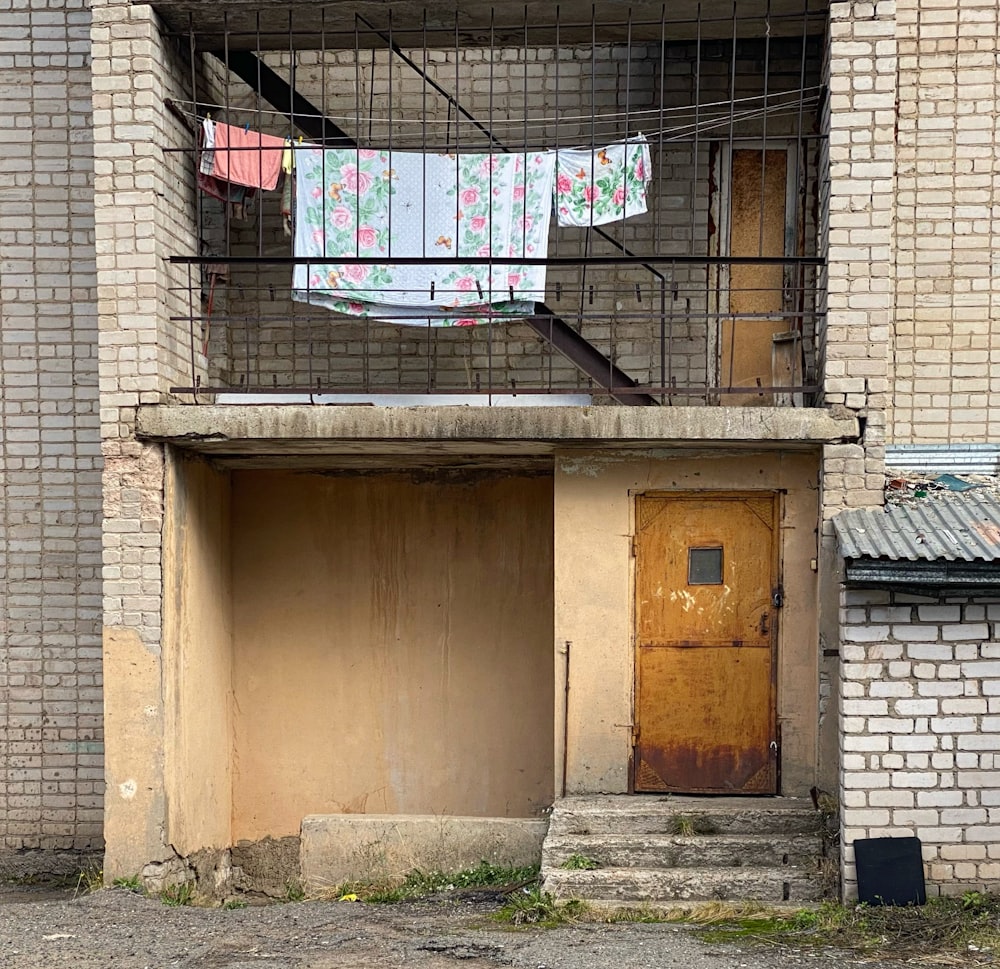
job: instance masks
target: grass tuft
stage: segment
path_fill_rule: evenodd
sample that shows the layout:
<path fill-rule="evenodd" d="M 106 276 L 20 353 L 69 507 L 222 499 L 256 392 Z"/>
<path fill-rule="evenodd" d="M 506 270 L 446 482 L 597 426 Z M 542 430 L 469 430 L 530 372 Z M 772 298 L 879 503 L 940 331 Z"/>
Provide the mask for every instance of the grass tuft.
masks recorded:
<path fill-rule="evenodd" d="M 579 853 L 573 853 L 566 858 L 559 867 L 566 870 L 594 870 L 600 867 L 599 863 L 595 860 Z"/>
<path fill-rule="evenodd" d="M 300 882 L 297 879 L 286 882 L 284 900 L 287 902 L 298 902 L 302 901 L 306 898 L 306 894 Z"/>
<path fill-rule="evenodd" d="M 502 907 L 495 917 L 497 921 L 516 926 L 530 925 L 547 928 L 578 921 L 586 914 L 586 907 L 581 901 L 572 900 L 562 903 L 557 902 L 551 894 L 544 892 L 537 886 L 530 889 L 524 889 L 511 893 Z"/>
<path fill-rule="evenodd" d="M 77 874 L 75 882 L 74 896 L 86 895 L 94 893 L 103 889 L 104 885 L 103 874 L 103 870 L 95 865 L 88 865 Z"/>
<path fill-rule="evenodd" d="M 121 877 L 114 879 L 112 886 L 140 894 L 144 894 L 144 888 L 139 874 L 127 877 Z"/>
<path fill-rule="evenodd" d="M 437 894 L 475 890 L 512 891 L 538 880 L 538 866 L 515 867 L 501 866 L 483 861 L 475 867 L 454 873 L 426 872 L 414 869 L 402 879 L 389 879 L 377 881 L 359 881 L 344 883 L 327 892 L 321 893 L 322 897 L 340 900 L 387 904 L 410 901 Z"/>
<path fill-rule="evenodd" d="M 193 903 L 195 895 L 195 887 L 193 882 L 184 882 L 169 886 L 160 893 L 160 897 L 163 904 L 172 907 L 179 907 L 191 905 Z"/>
<path fill-rule="evenodd" d="M 930 899 L 925 906 L 883 906 L 824 904 L 816 908 L 777 914 L 762 912 L 744 917 L 718 920 L 698 933 L 704 940 L 714 942 L 754 942 L 795 946 L 821 945 L 852 950 L 866 956 L 890 956 L 895 960 L 948 961 L 972 954 L 1000 952 L 1000 895 L 974 891 L 959 897 Z"/>

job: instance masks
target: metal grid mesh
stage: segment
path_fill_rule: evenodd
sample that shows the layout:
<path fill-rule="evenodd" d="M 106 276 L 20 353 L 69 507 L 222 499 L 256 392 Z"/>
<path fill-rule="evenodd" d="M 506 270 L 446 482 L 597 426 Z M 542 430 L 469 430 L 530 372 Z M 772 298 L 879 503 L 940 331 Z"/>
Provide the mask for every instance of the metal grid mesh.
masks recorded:
<path fill-rule="evenodd" d="M 375 23 L 357 13 L 350 27 L 323 8 L 222 16 L 206 35 L 192 18 L 177 39 L 190 46 L 190 100 L 168 104 L 189 126 L 191 141 L 163 148 L 199 159 L 199 122 L 207 117 L 290 139 L 294 150 L 309 144 L 357 150 L 501 153 L 602 147 L 642 133 L 649 143 L 652 167 L 646 215 L 594 228 L 551 227 L 546 254 L 532 261 L 547 267 L 546 297 L 529 314 L 479 327 L 410 327 L 342 316 L 288 298 L 295 255 L 282 227 L 278 193 L 260 193 L 250 215 L 192 190 L 190 215 L 197 220 L 202 251 L 171 253 L 171 261 L 189 267 L 181 293 L 188 311 L 171 319 L 187 333 L 192 381 L 175 393 L 363 394 L 590 393 L 599 402 L 643 403 L 808 404 L 816 391 L 815 352 L 823 327 L 817 228 L 822 187 L 819 74 L 826 9 L 743 16 L 700 18 L 700 5 L 685 19 L 625 19 L 564 22 L 531 18 L 498 24 L 493 12 L 473 28 L 456 16 L 454 25 Z M 344 265 L 371 266 L 377 259 L 339 258 Z M 504 262 L 492 252 L 482 262 Z"/>

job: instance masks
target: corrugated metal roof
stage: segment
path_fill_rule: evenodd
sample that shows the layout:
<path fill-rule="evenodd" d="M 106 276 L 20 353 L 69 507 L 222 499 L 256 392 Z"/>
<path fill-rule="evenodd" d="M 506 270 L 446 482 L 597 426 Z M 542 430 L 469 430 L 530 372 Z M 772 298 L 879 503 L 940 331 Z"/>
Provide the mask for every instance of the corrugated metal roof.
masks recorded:
<path fill-rule="evenodd" d="M 972 443 L 939 445 L 917 444 L 904 444 L 886 445 L 886 467 L 899 470 L 985 474 L 1000 474 L 1000 444 Z"/>
<path fill-rule="evenodd" d="M 836 515 L 834 523 L 843 556 L 850 559 L 863 558 L 919 561 L 1000 561 L 1000 500 L 992 494 L 973 491 L 959 494 L 931 495 L 925 498 L 889 506 L 885 509 L 852 509 Z"/>

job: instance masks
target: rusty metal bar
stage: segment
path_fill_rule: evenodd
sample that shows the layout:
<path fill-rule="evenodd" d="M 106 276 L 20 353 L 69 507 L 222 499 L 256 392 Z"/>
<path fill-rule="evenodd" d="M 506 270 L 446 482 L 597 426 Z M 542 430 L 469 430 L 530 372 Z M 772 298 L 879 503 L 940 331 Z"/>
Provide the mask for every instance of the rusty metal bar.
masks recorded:
<path fill-rule="evenodd" d="M 543 304 L 536 304 L 544 319 L 526 318 L 525 322 L 540 336 L 551 343 L 556 350 L 583 372 L 602 385 L 616 389 L 610 394 L 622 404 L 647 406 L 660 404 L 651 394 L 633 390 L 640 385 L 591 344 L 585 340 L 567 323 L 556 315 Z"/>
<path fill-rule="evenodd" d="M 813 394 L 822 389 L 817 385 L 806 385 L 791 387 L 756 386 L 749 388 L 715 387 L 702 385 L 658 387 L 636 384 L 626 387 L 617 384 L 611 387 L 598 385 L 588 388 L 578 387 L 532 387 L 523 385 L 513 388 L 507 385 L 451 388 L 438 388 L 432 393 L 443 396 L 489 395 L 527 396 L 546 395 L 558 396 L 586 394 L 619 398 L 622 394 L 635 396 L 672 395 L 694 397 L 730 394 L 763 396 L 794 393 Z M 242 386 L 238 389 L 228 386 L 170 387 L 169 393 L 284 395 L 334 394 L 355 395 L 368 395 L 421 394 L 426 392 L 422 385 L 373 387 L 366 384 L 363 388 L 356 385 L 296 385 L 285 387 L 261 386 Z"/>
<path fill-rule="evenodd" d="M 642 254 L 634 256 L 616 255 L 595 255 L 586 257 L 590 265 L 624 266 L 641 265 L 645 263 L 711 266 L 746 265 L 802 265 L 823 266 L 826 262 L 825 258 L 816 256 L 746 256 L 734 257 L 724 256 Z M 201 264 L 217 262 L 235 265 L 305 265 L 333 263 L 347 265 L 423 265 L 427 260 L 422 257 L 342 257 L 321 259 L 314 257 L 282 257 L 278 256 L 213 258 L 209 256 L 173 255 L 166 260 L 173 264 Z M 581 263 L 579 257 L 520 257 L 463 256 L 459 258 L 433 257 L 434 265 L 518 265 L 575 267 Z"/>

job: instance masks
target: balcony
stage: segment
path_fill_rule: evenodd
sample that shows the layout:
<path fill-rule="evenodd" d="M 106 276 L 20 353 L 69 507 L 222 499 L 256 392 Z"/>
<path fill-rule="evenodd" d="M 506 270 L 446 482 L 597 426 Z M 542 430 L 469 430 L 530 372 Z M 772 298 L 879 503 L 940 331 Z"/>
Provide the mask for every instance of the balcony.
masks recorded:
<path fill-rule="evenodd" d="M 290 225 L 287 193 L 261 191 L 250 205 L 232 205 L 189 187 L 197 248 L 170 252 L 169 316 L 183 364 L 172 393 L 195 402 L 421 400 L 697 406 L 807 407 L 817 403 L 825 327 L 823 232 L 827 180 L 821 78 L 826 10 L 744 3 L 738 17 L 705 4 L 665 12 L 641 4 L 627 17 L 588 7 L 584 17 L 515 17 L 511 10 L 430 14 L 404 21 L 359 12 L 329 22 L 312 7 L 225 15 L 164 4 L 163 11 L 177 42 L 211 54 L 192 64 L 184 95 L 167 103 L 187 136 L 163 148 L 193 173 L 203 156 L 199 144 L 205 119 L 290 140 L 292 154 L 323 149 L 323 159 L 379 152 L 413 167 L 415 157 L 555 154 L 560 159 L 591 157 L 590 185 L 609 149 L 644 137 L 648 150 L 644 210 L 599 224 L 560 225 L 557 215 L 534 251 L 463 250 L 443 233 L 414 250 L 404 239 L 430 230 L 398 205 L 385 222 L 385 256 L 346 251 L 305 252 Z M 358 315 L 337 311 L 329 279 L 365 278 L 385 265 L 422 271 L 433 316 L 396 322 L 392 309 Z M 509 310 L 492 290 L 498 274 L 510 278 L 530 272 L 537 283 Z M 467 267 L 482 303 L 445 309 L 460 292 L 445 280 L 456 266 Z M 320 201 L 324 225 L 342 186 L 331 177 Z M 394 306 L 398 289 L 385 284 L 373 298 Z M 293 299 L 293 279 L 315 289 Z M 455 200 L 456 226 L 465 215 Z"/>

